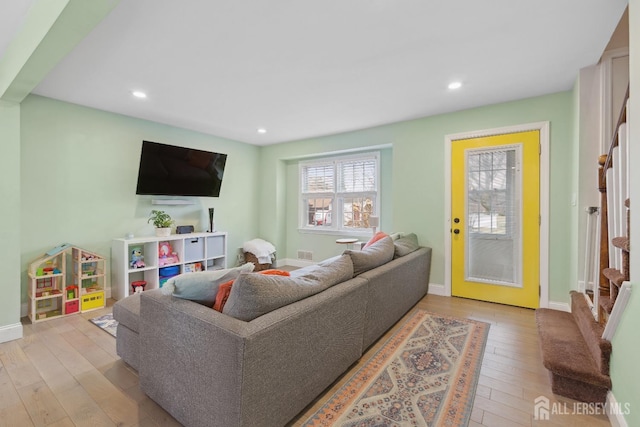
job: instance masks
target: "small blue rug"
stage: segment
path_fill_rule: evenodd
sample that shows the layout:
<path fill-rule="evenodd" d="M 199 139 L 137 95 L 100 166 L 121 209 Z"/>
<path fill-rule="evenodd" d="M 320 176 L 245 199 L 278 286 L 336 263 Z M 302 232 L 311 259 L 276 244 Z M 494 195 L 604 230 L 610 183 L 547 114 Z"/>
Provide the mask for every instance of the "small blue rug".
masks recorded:
<path fill-rule="evenodd" d="M 111 313 L 98 317 L 90 319 L 91 322 L 114 337 L 116 337 L 116 331 L 118 323 L 113 317 L 113 313 Z"/>

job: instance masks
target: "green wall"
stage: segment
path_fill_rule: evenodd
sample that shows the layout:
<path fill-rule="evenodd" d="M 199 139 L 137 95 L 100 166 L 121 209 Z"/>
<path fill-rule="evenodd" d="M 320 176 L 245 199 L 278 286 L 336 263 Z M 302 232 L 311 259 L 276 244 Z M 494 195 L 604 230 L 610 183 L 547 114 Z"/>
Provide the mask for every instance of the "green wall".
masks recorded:
<path fill-rule="evenodd" d="M 137 236 L 154 235 L 154 229 L 147 219 L 151 209 L 161 209 L 170 213 L 176 220 L 178 225 L 193 224 L 199 232 L 206 226 L 206 208 L 214 207 L 217 230 L 229 232 L 229 265 L 235 265 L 235 255 L 244 241 L 256 237 L 257 231 L 258 195 L 255 183 L 258 182 L 259 147 L 156 123 L 115 114 L 32 95 L 22 102 L 20 161 L 13 160 L 13 168 L 21 167 L 22 196 L 19 213 L 22 219 L 20 252 L 21 262 L 23 303 L 26 301 L 26 270 L 29 263 L 47 250 L 63 242 L 68 242 L 110 257 L 111 239 L 123 237 L 128 231 Z M 184 206 L 152 206 L 152 196 L 139 196 L 135 194 L 142 139 L 224 153 L 228 155 L 220 198 L 189 198 L 196 204 Z"/>
<path fill-rule="evenodd" d="M 571 169 L 574 153 L 573 95 L 571 91 L 403 122 L 352 132 L 263 147 L 261 158 L 261 167 L 264 178 L 261 183 L 260 235 L 276 244 L 280 257 L 295 258 L 298 247 L 290 247 L 291 244 L 301 244 L 302 239 L 297 229 L 297 217 L 291 217 L 290 207 L 298 200 L 289 200 L 293 193 L 286 191 L 293 183 L 291 177 L 287 178 L 287 159 L 358 149 L 392 143 L 391 170 L 391 192 L 385 194 L 386 202 L 391 204 L 391 221 L 383 218 L 382 229 L 389 231 L 411 231 L 417 234 L 421 243 L 434 248 L 431 283 L 444 284 L 444 163 L 445 135 L 477 130 L 543 121 L 551 121 L 550 159 L 551 163 L 550 226 L 550 300 L 567 302 L 572 281 L 576 276 L 569 264 L 577 246 L 570 243 L 573 215 L 570 206 L 573 176 Z M 340 252 L 335 243 L 336 236 L 310 236 L 309 244 L 317 254 L 335 254 Z"/>
<path fill-rule="evenodd" d="M 0 283 L 0 290 L 2 294 L 0 301 L 0 329 L 5 330 L 0 335 L 0 341 L 22 337 L 22 327 L 20 323 L 20 286 L 20 233 L 21 213 L 19 208 L 20 202 L 20 105 L 0 100 L 0 129 L 2 153 L 0 157 L 0 194 L 2 201 L 0 208 L 0 257 L 3 261 L 3 277 Z"/>
<path fill-rule="evenodd" d="M 613 386 L 612 392 L 617 402 L 630 405 L 630 411 L 625 416 L 628 426 L 640 426 L 640 370 L 638 366 L 636 357 L 640 352 L 640 343 L 638 339 L 638 326 L 640 322 L 640 292 L 638 292 L 638 281 L 634 281 L 634 287 L 629 301 L 612 341 L 612 353 L 610 363 L 610 373 Z"/>

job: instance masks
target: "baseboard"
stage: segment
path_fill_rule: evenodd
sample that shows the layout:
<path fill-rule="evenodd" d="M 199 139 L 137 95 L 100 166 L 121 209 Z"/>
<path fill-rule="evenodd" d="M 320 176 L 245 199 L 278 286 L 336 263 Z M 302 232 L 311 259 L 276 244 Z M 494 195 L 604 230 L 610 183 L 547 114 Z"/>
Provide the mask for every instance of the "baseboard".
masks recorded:
<path fill-rule="evenodd" d="M 284 259 L 280 259 L 276 260 L 276 267 L 288 266 L 301 267 L 299 268 L 317 264 L 316 262 L 305 260 L 285 258 Z"/>
<path fill-rule="evenodd" d="M 18 322 L 18 323 L 8 325 L 0 327 L 0 343 L 6 342 L 22 338 L 23 336 L 23 328 L 22 324 Z"/>
<path fill-rule="evenodd" d="M 549 301 L 548 306 L 549 309 L 557 310 L 560 311 L 571 312 L 570 304 L 568 303 L 561 302 Z"/>
<path fill-rule="evenodd" d="M 607 415 L 612 427 L 628 427 L 624 414 L 629 412 L 630 408 L 627 406 L 630 404 L 622 404 L 617 401 L 615 397 L 610 390 L 607 395 L 606 407 L 607 409 Z"/>
<path fill-rule="evenodd" d="M 428 290 L 428 294 L 443 296 L 451 296 L 446 293 L 445 285 L 441 284 L 433 283 L 429 283 Z"/>

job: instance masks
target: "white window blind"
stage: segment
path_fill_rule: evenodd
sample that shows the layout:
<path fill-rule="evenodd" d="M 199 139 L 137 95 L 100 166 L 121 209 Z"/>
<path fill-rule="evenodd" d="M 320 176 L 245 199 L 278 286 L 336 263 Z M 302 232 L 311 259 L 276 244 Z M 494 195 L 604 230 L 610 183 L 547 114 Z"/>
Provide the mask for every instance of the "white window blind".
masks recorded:
<path fill-rule="evenodd" d="M 346 231 L 361 231 L 370 228 L 368 217 L 378 215 L 379 185 L 379 152 L 344 157 L 326 158 L 316 161 L 309 161 L 301 162 L 299 167 L 300 179 L 300 228 L 307 230 Z"/>

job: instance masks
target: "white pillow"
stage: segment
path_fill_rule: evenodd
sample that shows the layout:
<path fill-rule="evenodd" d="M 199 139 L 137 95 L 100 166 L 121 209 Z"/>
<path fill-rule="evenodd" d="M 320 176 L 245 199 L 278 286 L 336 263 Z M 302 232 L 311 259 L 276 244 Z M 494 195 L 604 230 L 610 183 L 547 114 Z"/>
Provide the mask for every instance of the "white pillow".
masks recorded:
<path fill-rule="evenodd" d="M 161 289 L 163 294 L 193 301 L 210 307 L 214 304 L 219 285 L 228 281 L 236 279 L 241 272 L 252 272 L 255 267 L 253 263 L 247 263 L 242 266 L 228 269 L 213 270 L 180 274 L 168 280 Z"/>

